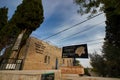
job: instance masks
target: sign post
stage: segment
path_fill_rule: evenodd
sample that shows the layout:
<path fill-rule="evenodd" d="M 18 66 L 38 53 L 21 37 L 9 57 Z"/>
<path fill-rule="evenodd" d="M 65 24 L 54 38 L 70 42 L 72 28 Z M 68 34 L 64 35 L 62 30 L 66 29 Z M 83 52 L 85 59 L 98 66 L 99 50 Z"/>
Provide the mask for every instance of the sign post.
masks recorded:
<path fill-rule="evenodd" d="M 79 74 L 83 75 L 84 73 L 84 68 L 80 66 L 76 66 L 76 60 L 74 59 L 79 58 L 88 58 L 88 55 L 87 44 L 80 44 L 82 45 L 78 45 L 64 46 L 62 49 L 62 58 L 73 58 L 73 66 L 67 66 L 61 67 L 61 73 L 64 74 Z"/>

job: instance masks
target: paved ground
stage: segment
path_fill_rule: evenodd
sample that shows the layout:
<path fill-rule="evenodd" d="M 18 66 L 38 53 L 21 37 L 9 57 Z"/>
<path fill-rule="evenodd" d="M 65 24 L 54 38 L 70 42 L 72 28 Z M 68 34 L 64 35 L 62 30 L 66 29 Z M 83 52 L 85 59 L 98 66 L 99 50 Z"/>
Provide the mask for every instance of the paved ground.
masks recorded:
<path fill-rule="evenodd" d="M 97 77 L 90 77 L 84 76 L 80 76 L 73 74 L 66 74 L 62 75 L 62 80 L 120 80 L 120 79 L 116 78 L 109 78 Z"/>
<path fill-rule="evenodd" d="M 33 71 L 34 70 L 30 71 L 32 70 L 26 70 L 22 71 L 23 70 L 19 71 L 0 71 L 0 80 L 40 80 L 41 79 L 40 75 L 42 74 L 51 73 L 52 72 L 53 73 L 54 71 L 55 75 L 55 80 L 120 80 L 120 77 L 119 79 L 115 78 L 110 78 L 96 77 L 81 76 L 80 76 L 76 74 L 61 74 L 61 71 L 59 70 L 39 70 L 41 71 L 37 70 Z"/>

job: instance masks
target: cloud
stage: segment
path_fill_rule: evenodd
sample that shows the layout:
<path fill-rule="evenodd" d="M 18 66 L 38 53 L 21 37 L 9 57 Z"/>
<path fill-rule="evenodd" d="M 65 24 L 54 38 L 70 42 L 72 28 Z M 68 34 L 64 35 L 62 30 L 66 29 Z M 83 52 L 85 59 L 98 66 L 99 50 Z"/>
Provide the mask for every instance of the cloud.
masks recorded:
<path fill-rule="evenodd" d="M 86 59 L 82 59 L 78 58 L 76 59 L 79 60 L 81 65 L 86 68 L 89 67 L 89 68 L 93 66 L 90 65 L 90 58 Z"/>
<path fill-rule="evenodd" d="M 38 29 L 32 32 L 31 36 L 37 37 L 35 38 L 43 39 L 57 33 L 58 32 L 71 27 L 74 25 L 83 21 L 86 20 L 88 15 L 81 16 L 81 15 L 77 13 L 77 9 L 80 8 L 74 4 L 73 5 L 73 0 L 42 0 L 44 11 L 44 15 L 45 19 L 44 21 Z M 81 33 L 76 35 L 72 35 L 74 34 L 85 30 L 94 25 L 106 20 L 104 14 L 79 25 L 74 28 L 73 28 L 55 36 L 50 38 L 46 40 L 44 40 L 59 47 L 62 47 L 68 45 L 72 45 L 86 43 L 88 44 L 88 49 L 90 54 L 96 50 L 100 52 L 100 49 L 103 44 L 104 43 L 97 43 L 105 40 L 99 40 L 91 42 L 86 42 L 90 40 L 95 40 L 101 38 L 103 38 L 105 35 L 105 24 L 97 25 L 96 27 Z M 4 7 L 5 6 L 9 8 L 9 12 L 8 15 L 9 19 L 11 18 L 15 11 L 17 6 L 21 3 L 22 3 L 22 0 L 0 0 L 0 7 Z M 80 58 L 82 64 L 85 64 L 83 65 L 88 66 L 89 64 L 89 59 L 87 59 L 81 60 Z M 68 39 L 63 39 L 63 38 L 67 38 Z M 62 39 L 64 40 L 61 40 Z M 96 43 L 98 44 L 95 44 Z"/>
<path fill-rule="evenodd" d="M 97 39 L 103 37 L 104 37 L 105 33 L 104 35 L 104 30 L 105 26 L 104 28 L 105 25 L 98 25 L 94 26 L 96 25 L 92 25 L 86 24 L 88 25 L 83 26 L 85 25 L 81 26 L 77 26 L 74 28 L 66 31 L 62 33 L 51 38 L 50 40 L 60 42 L 58 41 L 62 42 L 60 41 L 65 41 L 65 39 L 67 39 L 67 43 L 69 43 L 70 40 L 70 43 L 72 38 L 73 42 L 72 40 L 73 44 L 74 42 L 78 43 L 76 42 L 81 42 L 83 39 L 83 41 L 91 39 Z M 65 27 L 60 28 L 57 30 L 59 30 L 63 29 L 63 31 Z M 55 38 L 58 37 L 60 38 Z"/>
<path fill-rule="evenodd" d="M 77 11 L 78 7 L 74 4 L 73 5 L 73 0 L 43 0 L 43 5 L 44 9 L 45 19 L 43 23 L 40 28 L 39 28 L 32 34 L 36 34 L 36 37 L 40 38 L 38 39 L 43 39 L 59 32 L 66 29 L 71 27 L 72 26 L 85 20 L 86 20 L 88 15 L 81 16 L 81 15 L 77 13 Z M 105 34 L 105 25 L 104 23 L 97 25 L 93 28 L 91 28 L 91 29 L 76 35 L 72 35 L 74 34 L 89 28 L 90 27 L 94 26 L 94 25 L 102 22 L 105 21 L 105 17 L 103 13 L 102 15 L 98 16 L 97 17 L 90 20 L 84 23 L 77 26 L 76 27 L 61 33 L 55 36 L 49 38 L 43 41 L 46 41 L 52 44 L 61 48 L 64 46 L 71 45 L 76 45 L 86 43 L 88 44 L 88 51 L 89 53 L 93 53 L 96 49 L 97 50 L 99 54 L 101 47 L 104 44 L 98 42 L 102 42 L 105 40 L 97 40 L 95 39 L 104 38 Z M 91 60 L 89 59 L 79 59 L 84 66 L 90 66 L 89 61 Z M 90 40 L 95 40 L 97 41 L 89 42 L 84 42 Z M 66 37 L 71 36 L 68 38 Z M 63 39 L 66 38 L 68 39 Z"/>
<path fill-rule="evenodd" d="M 66 1 L 60 0 L 56 1 L 57 0 L 50 0 L 50 2 L 48 1 L 44 1 L 44 8 L 45 8 L 44 10 L 47 16 L 46 20 L 45 21 L 41 27 L 41 28 L 35 31 L 37 35 L 38 32 L 39 36 L 40 34 L 42 38 L 49 37 L 51 35 L 55 34 L 60 31 L 64 30 L 72 26 L 73 25 L 74 25 L 85 20 L 86 18 L 87 20 L 87 15 L 81 16 L 77 13 L 77 9 L 73 3 L 72 4 L 72 0 L 69 1 L 65 0 Z M 57 35 L 49 38 L 49 39 L 45 40 L 50 42 L 51 42 L 51 43 L 60 47 L 67 45 L 81 44 L 81 42 L 103 38 L 105 34 L 104 33 L 104 28 L 105 24 L 103 24 L 99 25 L 92 29 L 82 33 L 75 35 L 74 35 L 73 39 L 71 35 L 72 35 L 81 31 L 85 29 L 91 27 L 89 26 L 94 26 L 94 25 L 99 23 L 103 21 L 105 21 L 105 19 L 104 15 L 105 14 L 101 15 L 84 23 L 77 26 L 75 27 L 77 28 L 73 28 Z M 89 50 L 91 52 L 96 49 L 99 49 L 101 46 L 100 42 L 99 44 L 93 45 L 88 44 Z M 48 19 L 52 20 L 53 24 L 50 25 L 47 21 L 48 21 Z M 58 17 L 58 21 L 56 22 L 55 18 L 53 17 Z M 60 21 L 59 17 L 60 19 L 62 16 L 63 20 L 64 21 Z M 60 25 L 54 25 L 58 22 L 60 23 Z M 67 37 L 69 38 L 67 39 L 62 39 L 65 38 Z M 53 5 L 53 1 L 55 1 L 55 2 Z M 55 16 L 56 14 L 58 15 L 56 16 Z M 58 16 L 59 13 L 60 16 Z M 71 37 L 68 37 L 69 35 Z"/>
<path fill-rule="evenodd" d="M 46 0 L 43 0 L 42 3 L 43 3 L 44 13 L 45 19 L 47 19 L 55 12 L 56 8 L 57 5 L 58 7 L 59 2 L 58 4 L 57 0 L 48 0 L 50 1 Z"/>
<path fill-rule="evenodd" d="M 74 13 L 73 13 L 74 11 L 77 15 L 77 13 L 74 7 L 73 6 L 73 0 L 68 0 L 70 1 L 66 0 L 52 0 L 46 1 L 48 0 L 43 0 L 43 4 L 45 19 L 43 23 L 40 28 L 39 28 L 34 32 L 33 33 L 33 34 L 37 34 L 37 33 L 41 35 L 43 35 L 43 37 L 46 37 L 47 35 L 54 34 L 60 30 L 63 30 L 61 29 L 57 29 L 60 28 L 64 28 L 62 27 L 60 26 L 62 25 L 67 25 L 65 24 L 75 22 L 75 20 L 71 20 L 70 22 L 70 20 L 72 17 Z"/>
<path fill-rule="evenodd" d="M 0 0 L 0 7 L 4 7 L 4 6 L 12 8 L 17 6 L 23 1 L 21 0 L 9 0 L 11 1 L 7 0 Z"/>

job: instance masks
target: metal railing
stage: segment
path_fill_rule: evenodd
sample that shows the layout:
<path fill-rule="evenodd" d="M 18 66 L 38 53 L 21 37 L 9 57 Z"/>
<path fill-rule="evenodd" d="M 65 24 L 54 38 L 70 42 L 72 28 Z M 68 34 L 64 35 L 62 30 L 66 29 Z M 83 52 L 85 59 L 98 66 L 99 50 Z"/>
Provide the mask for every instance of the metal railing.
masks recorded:
<path fill-rule="evenodd" d="M 21 59 L 7 58 L 5 58 L 1 60 L 0 65 L 0 70 L 21 70 L 22 68 L 22 66 L 23 60 Z"/>

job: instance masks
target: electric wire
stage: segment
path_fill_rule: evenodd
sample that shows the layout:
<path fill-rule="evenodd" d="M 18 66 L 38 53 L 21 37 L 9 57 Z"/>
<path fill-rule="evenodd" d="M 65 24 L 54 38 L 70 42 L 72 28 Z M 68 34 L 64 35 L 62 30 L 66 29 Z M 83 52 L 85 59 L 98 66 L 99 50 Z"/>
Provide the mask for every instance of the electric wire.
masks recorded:
<path fill-rule="evenodd" d="M 81 42 L 78 43 L 89 43 L 94 42 L 100 40 L 98 41 L 103 40 L 105 39 L 103 38 L 97 38 L 99 39 L 94 39 Z"/>
<path fill-rule="evenodd" d="M 80 43 L 84 44 L 83 43 L 85 44 L 86 43 L 90 45 L 99 43 L 102 43 L 104 41 L 101 41 L 100 40 L 105 40 L 103 39 L 105 38 L 97 38 L 97 39 L 93 39 L 81 42 L 77 42 L 77 44 Z M 99 41 L 101 42 L 96 42 L 95 41 L 98 41 L 99 40 Z M 61 45 L 63 44 L 59 45 L 59 46 L 63 46 Z M 96 43 L 90 43 L 92 42 Z M 73 44 L 76 45 L 76 43 Z M 67 45 L 67 44 L 66 43 L 66 45 Z"/>
<path fill-rule="evenodd" d="M 79 25 L 92 19 L 104 13 L 100 13 L 96 15 L 83 21 L 76 24 L 70 27 L 56 33 L 47 37 L 41 40 L 46 40 L 52 37 L 57 35 L 70 29 L 77 27 L 77 25 Z"/>
<path fill-rule="evenodd" d="M 80 43 L 85 43 L 86 41 L 86 43 L 95 41 L 100 40 L 104 40 L 104 38 L 97 38 L 99 39 L 89 40 L 82 42 Z"/>
<path fill-rule="evenodd" d="M 79 34 L 82 33 L 83 33 L 92 29 L 98 26 L 99 25 L 100 25 L 104 22 L 106 21 L 103 21 L 99 23 L 92 26 L 90 26 L 90 27 L 78 32 L 68 36 L 59 40 L 60 42 L 61 40 L 64 41 L 66 39 L 74 37 Z"/>
<path fill-rule="evenodd" d="M 79 25 L 83 23 L 96 17 L 102 14 L 103 14 L 103 12 L 98 14 L 94 16 L 92 16 L 92 17 L 85 20 L 72 26 L 69 28 L 67 28 L 54 34 L 42 39 L 42 40 L 46 40 L 50 38 L 63 32 L 75 27 L 78 25 Z M 116 9 L 118 5 L 119 7 L 120 1 L 119 3 L 115 5 L 115 7 Z"/>
<path fill-rule="evenodd" d="M 103 43 L 103 41 L 99 41 L 101 42 L 97 42 L 88 44 L 89 45 L 93 45 L 101 43 Z"/>

